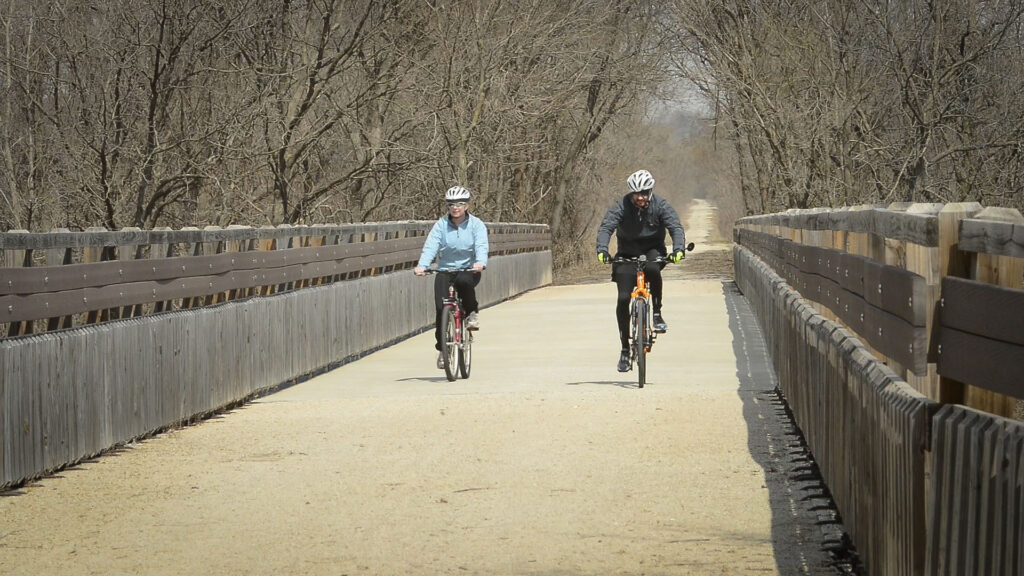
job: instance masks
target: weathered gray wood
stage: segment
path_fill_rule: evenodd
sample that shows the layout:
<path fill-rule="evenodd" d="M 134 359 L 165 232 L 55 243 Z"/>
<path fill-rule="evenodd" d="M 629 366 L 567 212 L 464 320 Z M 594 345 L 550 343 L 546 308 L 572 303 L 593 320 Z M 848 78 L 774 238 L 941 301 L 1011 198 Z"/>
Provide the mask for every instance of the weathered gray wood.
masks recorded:
<path fill-rule="evenodd" d="M 433 284 L 403 271 L 220 305 L 104 323 L 60 332 L 0 341 L 0 489 L 88 457 L 139 436 L 209 412 L 263 390 L 323 369 L 416 332 L 433 322 Z M 493 257 L 476 294 L 484 306 L 551 282 L 551 253 L 546 251 Z"/>
<path fill-rule="evenodd" d="M 235 241 L 250 239 L 286 239 L 295 233 L 291 228 L 247 228 L 230 227 L 216 230 L 201 230 L 197 228 L 178 230 L 136 230 L 53 233 L 33 233 L 14 231 L 0 234 L 0 249 L 46 249 L 93 246 L 143 245 L 160 244 L 192 244 L 208 242 Z M 399 230 L 413 227 L 428 230 L 434 222 L 415 222 L 411 221 L 379 224 L 370 223 L 335 226 L 310 226 L 303 229 L 312 235 L 327 235 L 341 233 L 362 233 L 368 230 Z M 542 229 L 542 225 L 523 225 Z"/>
<path fill-rule="evenodd" d="M 1024 258 L 1024 224 L 1011 222 L 974 219 L 967 219 L 960 222 L 960 233 L 959 250 L 972 252 Z"/>
<path fill-rule="evenodd" d="M 831 212 L 827 217 L 819 213 L 770 215 L 749 217 L 739 219 L 736 224 L 753 225 L 769 225 L 779 222 L 789 228 L 816 230 L 826 229 L 875 234 L 884 237 L 927 246 L 936 246 L 938 241 L 938 226 L 935 209 L 936 205 L 923 205 L 919 210 L 898 211 L 878 208 Z"/>
<path fill-rule="evenodd" d="M 856 345 L 852 334 L 824 329 L 830 322 L 809 312 L 773 269 L 787 272 L 794 263 L 767 265 L 772 251 L 762 248 L 768 259 L 760 262 L 753 251 L 738 247 L 734 250 L 738 284 L 760 320 L 779 375 L 780 385 L 831 489 L 849 531 L 870 574 L 1018 574 L 1024 566 L 1024 541 L 1021 518 L 1024 513 L 1024 424 L 954 405 L 942 407 L 922 397 Z M 1003 350 L 996 343 L 975 343 L 976 349 L 951 352 L 946 345 L 943 339 L 942 355 L 976 362 L 965 374 L 1007 368 L 1006 378 L 1020 387 L 1024 349 Z M 1017 290 L 998 298 L 1005 319 L 985 320 L 987 314 L 976 314 L 965 304 L 985 296 L 957 297 L 963 307 L 951 314 L 958 325 L 970 325 L 975 332 L 991 322 L 1004 327 L 999 333 L 1014 341 L 1020 338 L 1020 323 L 1015 320 Z M 772 240 L 743 232 L 738 239 L 758 247 L 770 246 Z M 810 286 L 813 276 L 801 259 L 794 264 L 801 269 L 798 285 Z M 841 318 L 853 292 L 845 290 L 838 294 Z M 834 299 L 835 287 L 819 275 L 822 291 Z M 971 341 L 977 335 L 947 330 L 948 334 Z M 904 342 L 920 342 L 916 335 L 895 337 Z M 803 214 L 793 213 L 783 216 L 790 225 Z M 897 321 L 915 331 L 921 328 L 896 317 Z M 883 294 L 897 292 L 883 280 Z M 884 267 L 876 265 L 875 280 L 881 279 Z M 970 292 L 974 286 L 950 280 Z M 993 382 L 1005 376 L 981 376 Z M 911 205 L 908 210 L 935 211 Z M 866 272 L 865 295 L 869 287 Z"/>
<path fill-rule="evenodd" d="M 1004 342 L 942 326 L 939 330 L 939 342 L 938 369 L 942 375 L 976 387 L 1024 400 L 1024 380 L 1021 376 L 1024 372 L 1024 346 Z"/>
<path fill-rule="evenodd" d="M 956 405 L 946 405 L 934 417 L 931 475 L 934 487 L 929 502 L 933 517 L 930 533 L 926 574 L 1018 574 L 1021 567 L 1019 561 L 1024 544 L 1019 517 L 1022 482 L 1024 478 L 1024 424 Z"/>
<path fill-rule="evenodd" d="M 164 311 L 166 303 L 180 300 L 188 307 L 214 303 L 214 295 L 221 293 L 248 294 L 259 287 L 276 286 L 275 290 L 286 290 L 319 278 L 338 278 L 351 273 L 410 266 L 418 257 L 424 236 L 413 236 L 373 242 L 351 243 L 294 248 L 282 247 L 272 251 L 232 252 L 204 255 L 202 250 L 220 251 L 223 240 L 211 248 L 209 243 L 196 242 L 191 244 L 187 255 L 146 261 L 129 259 L 27 269 L 0 269 L 0 322 L 10 323 L 103 310 L 128 311 L 148 302 L 156 312 Z M 540 249 L 550 246 L 549 232 L 535 232 L 536 228 L 504 225 L 496 236 L 494 256 Z M 179 238 L 217 238 L 222 230 L 208 227 L 203 236 L 196 235 L 196 230 L 183 230 Z M 295 246 L 306 242 L 297 234 L 306 228 L 278 228 L 291 231 L 281 240 Z M 167 251 L 164 245 L 154 245 L 151 258 L 161 258 Z M 254 229 L 233 229 L 237 232 L 253 235 Z M 117 238 L 135 238 L 134 233 L 126 233 Z M 390 230 L 392 226 L 377 226 L 376 230 Z M 102 236 L 107 232 L 95 231 L 89 235 Z"/>
<path fill-rule="evenodd" d="M 12 435 L 13 425 L 11 421 L 15 416 L 14 410 L 0 409 L 0 485 L 5 484 L 12 481 L 16 467 L 13 462 L 13 449 L 14 439 Z M 5 406 L 12 405 L 14 389 L 9 383 L 14 381 L 13 366 L 10 360 L 10 343 L 0 339 L 0 402 Z"/>
<path fill-rule="evenodd" d="M 928 299 L 927 285 L 923 277 L 915 273 L 892 266 L 881 266 L 875 267 L 874 263 L 867 262 L 864 268 L 865 277 L 864 288 L 865 299 L 870 303 L 905 320 L 915 326 L 926 326 L 926 315 L 931 312 L 927 307 Z M 872 283 L 867 282 L 868 270 L 872 270 Z M 874 276 L 874 270 L 879 274 Z"/>
<path fill-rule="evenodd" d="M 942 283 L 942 297 L 939 308 L 939 320 L 941 325 L 993 339 L 1024 346 L 1024 290 L 1016 290 L 960 278 L 946 277 Z"/>
<path fill-rule="evenodd" d="M 923 445 L 936 404 L 913 390 L 863 348 L 857 337 L 811 311 L 793 291 L 784 288 L 766 265 L 757 262 L 751 252 L 739 247 L 734 251 L 738 282 L 761 323 L 788 403 L 811 449 L 869 573 L 923 575 L 927 545 L 925 525 L 927 502 Z"/>
<path fill-rule="evenodd" d="M 434 222 L 411 221 L 403 222 L 355 224 L 335 226 L 272 227 L 260 228 L 233 226 L 222 228 L 172 230 L 168 229 L 142 230 L 128 228 L 120 231 L 97 230 L 88 232 L 73 232 L 58 230 L 47 233 L 30 233 L 26 231 L 11 231 L 0 234 L 0 250 L 60 250 L 70 248 L 105 246 L 193 244 L 213 244 L 231 241 L 274 239 L 291 239 L 298 232 L 306 236 L 333 236 L 372 233 L 384 234 L 411 230 L 428 231 Z M 532 234 L 549 235 L 544 225 L 508 223 L 499 225 L 488 225 L 499 233 L 518 233 L 522 231 Z"/>

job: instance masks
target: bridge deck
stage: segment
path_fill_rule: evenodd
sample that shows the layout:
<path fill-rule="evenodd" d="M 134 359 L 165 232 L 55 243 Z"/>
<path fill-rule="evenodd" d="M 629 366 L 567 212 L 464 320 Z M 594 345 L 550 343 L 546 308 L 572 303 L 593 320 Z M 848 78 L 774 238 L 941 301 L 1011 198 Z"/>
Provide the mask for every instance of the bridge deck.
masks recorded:
<path fill-rule="evenodd" d="M 426 333 L 198 425 L 165 433 L 0 497 L 0 574 L 88 573 L 205 574 L 837 574 L 822 546 L 823 534 L 807 482 L 793 479 L 799 463 L 773 390 L 774 383 L 755 324 L 730 282 L 686 279 L 685 267 L 667 270 L 665 317 L 671 324 L 649 358 L 649 386 L 637 390 L 634 375 L 615 372 L 614 286 L 611 282 L 543 288 L 482 312 L 471 379 L 449 383 L 435 366 L 431 334 Z"/>

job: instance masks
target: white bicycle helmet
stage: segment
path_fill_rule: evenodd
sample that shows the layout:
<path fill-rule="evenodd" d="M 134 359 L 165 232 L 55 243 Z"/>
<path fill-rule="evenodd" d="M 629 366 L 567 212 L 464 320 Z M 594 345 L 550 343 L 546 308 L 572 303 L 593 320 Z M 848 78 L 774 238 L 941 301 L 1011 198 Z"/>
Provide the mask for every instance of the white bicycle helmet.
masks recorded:
<path fill-rule="evenodd" d="M 649 171 L 641 169 L 631 174 L 627 180 L 627 185 L 630 191 L 634 193 L 638 192 L 649 191 L 653 192 L 655 181 Z"/>
<path fill-rule="evenodd" d="M 456 185 L 448 189 L 445 194 L 445 199 L 447 202 L 458 201 L 468 201 L 471 195 L 469 190 L 461 186 Z"/>

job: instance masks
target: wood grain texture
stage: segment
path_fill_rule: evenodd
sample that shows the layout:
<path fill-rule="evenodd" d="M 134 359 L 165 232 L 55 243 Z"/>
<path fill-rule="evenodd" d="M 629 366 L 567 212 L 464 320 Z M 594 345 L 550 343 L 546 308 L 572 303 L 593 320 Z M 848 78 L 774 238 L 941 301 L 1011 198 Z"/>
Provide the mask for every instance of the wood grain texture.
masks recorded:
<path fill-rule="evenodd" d="M 403 271 L 203 308 L 197 308 L 0 341 L 0 489 L 88 457 L 118 444 L 225 406 L 264 389 L 277 386 L 417 332 L 434 321 L 432 283 Z M 484 306 L 551 282 L 551 252 L 546 251 L 495 257 L 477 291 Z"/>

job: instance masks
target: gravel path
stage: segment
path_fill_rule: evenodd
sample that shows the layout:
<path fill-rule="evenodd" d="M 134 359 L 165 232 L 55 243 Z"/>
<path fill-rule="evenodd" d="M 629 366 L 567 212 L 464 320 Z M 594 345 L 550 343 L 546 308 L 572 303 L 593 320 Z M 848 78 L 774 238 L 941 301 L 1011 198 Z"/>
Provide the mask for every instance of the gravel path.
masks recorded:
<path fill-rule="evenodd" d="M 779 397 L 756 325 L 727 275 L 730 246 L 706 243 L 712 207 L 700 202 L 691 208 L 688 235 L 700 248 L 681 266 L 667 268 L 665 315 L 671 331 L 659 339 L 648 362 L 648 387 L 636 389 L 634 375 L 615 372 L 614 284 L 606 282 L 544 288 L 482 312 L 471 379 L 449 384 L 435 367 L 431 334 L 425 333 L 327 373 L 196 425 L 156 436 L 0 496 L 0 574 L 525 574 L 548 575 L 605 574 L 842 574 L 850 571 L 841 529 Z"/>

